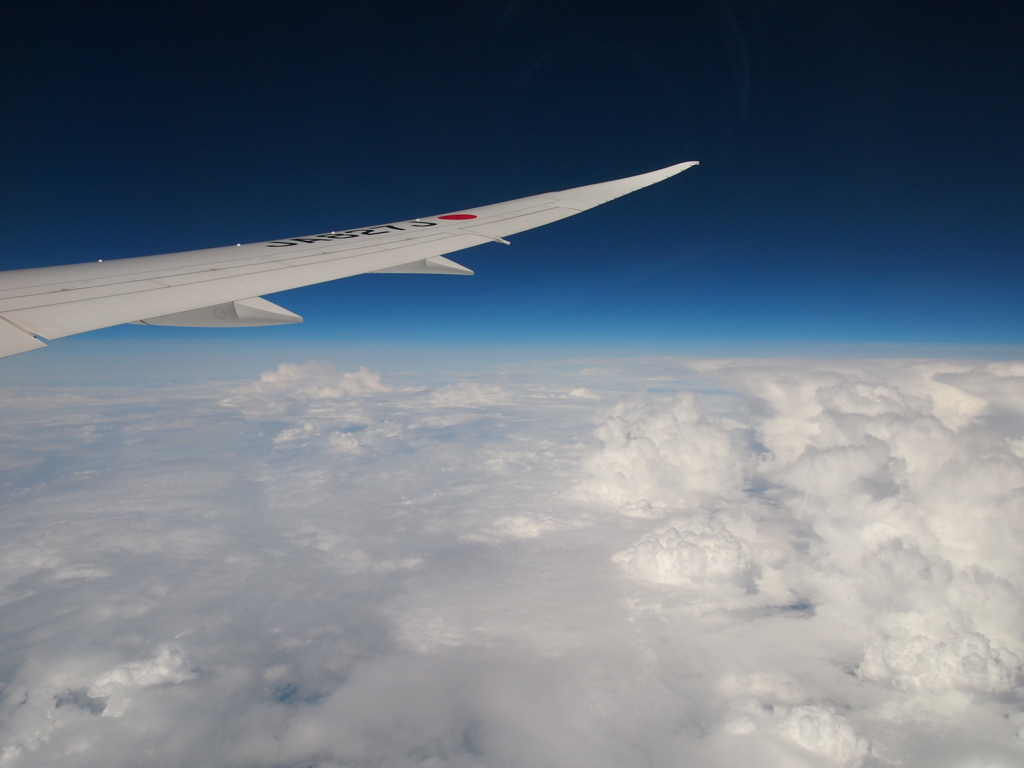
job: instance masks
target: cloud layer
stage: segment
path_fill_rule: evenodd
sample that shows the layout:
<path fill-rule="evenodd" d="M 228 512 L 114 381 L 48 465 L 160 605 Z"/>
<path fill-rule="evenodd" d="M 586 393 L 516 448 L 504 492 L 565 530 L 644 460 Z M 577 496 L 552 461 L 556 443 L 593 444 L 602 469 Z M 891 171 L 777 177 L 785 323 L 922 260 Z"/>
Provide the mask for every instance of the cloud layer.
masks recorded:
<path fill-rule="evenodd" d="M 5 388 L 0 559 L 0 763 L 31 766 L 71 760 L 80 765 L 520 765 L 1011 766 L 1024 761 L 1024 365 L 1013 362 L 604 361 L 493 374 L 424 377 L 337 371 L 327 363 L 284 364 L 249 383 L 197 382 L 162 388 L 72 387 Z"/>

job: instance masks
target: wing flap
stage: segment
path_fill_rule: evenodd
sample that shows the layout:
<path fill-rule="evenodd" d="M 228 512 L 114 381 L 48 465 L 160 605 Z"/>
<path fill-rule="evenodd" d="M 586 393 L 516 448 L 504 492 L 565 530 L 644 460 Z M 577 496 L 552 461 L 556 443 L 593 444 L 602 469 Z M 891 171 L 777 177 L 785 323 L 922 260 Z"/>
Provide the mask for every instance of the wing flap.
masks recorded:
<path fill-rule="evenodd" d="M 44 347 L 47 345 L 34 336 L 20 329 L 0 315 L 0 358 Z"/>

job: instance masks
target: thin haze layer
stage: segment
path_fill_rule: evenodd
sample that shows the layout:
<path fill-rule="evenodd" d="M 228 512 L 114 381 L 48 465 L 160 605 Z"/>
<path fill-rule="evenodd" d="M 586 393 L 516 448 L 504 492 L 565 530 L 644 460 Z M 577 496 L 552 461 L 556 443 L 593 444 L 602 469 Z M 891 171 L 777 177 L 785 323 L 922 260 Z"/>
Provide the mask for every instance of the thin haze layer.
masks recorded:
<path fill-rule="evenodd" d="M 651 360 L 589 362 L 493 375 L 416 376 L 337 371 L 326 363 L 284 364 L 249 383 L 198 383 L 152 388 L 6 388 L 0 532 L 0 763 L 29 766 L 72 760 L 78 765 L 514 765 L 903 766 L 1014 765 L 1024 758 L 1024 509 L 1024 367 L 1020 363 Z"/>

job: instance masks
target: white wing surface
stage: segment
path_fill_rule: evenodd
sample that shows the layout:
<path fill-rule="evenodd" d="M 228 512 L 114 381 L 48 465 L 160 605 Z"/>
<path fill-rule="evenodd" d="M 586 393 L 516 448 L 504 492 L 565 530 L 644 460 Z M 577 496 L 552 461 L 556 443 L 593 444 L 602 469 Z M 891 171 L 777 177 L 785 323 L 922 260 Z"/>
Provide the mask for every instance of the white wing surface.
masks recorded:
<path fill-rule="evenodd" d="M 506 242 L 505 237 L 565 218 L 680 173 L 698 163 L 688 162 L 632 177 L 425 218 L 371 227 L 234 246 L 152 256 L 0 272 L 0 357 L 46 346 L 38 337 L 53 339 L 124 323 L 139 322 L 158 325 L 243 326 L 301 322 L 300 317 L 259 297 L 263 295 L 369 272 L 396 272 L 438 274 L 473 274 L 443 255 L 490 241 Z"/>

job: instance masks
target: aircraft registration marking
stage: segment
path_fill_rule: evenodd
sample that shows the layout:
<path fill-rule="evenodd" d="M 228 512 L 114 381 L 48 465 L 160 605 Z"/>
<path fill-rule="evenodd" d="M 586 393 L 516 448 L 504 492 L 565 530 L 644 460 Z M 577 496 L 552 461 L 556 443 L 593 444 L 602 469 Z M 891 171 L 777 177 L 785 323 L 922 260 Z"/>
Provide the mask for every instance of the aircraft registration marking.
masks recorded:
<path fill-rule="evenodd" d="M 438 226 L 436 222 L 414 221 L 406 222 L 407 226 L 387 225 L 369 228 L 327 233 L 305 237 L 290 238 L 268 242 L 266 247 L 284 247 L 302 244 L 311 244 L 369 236 L 392 233 L 394 231 L 404 231 L 409 227 L 418 228 Z"/>

